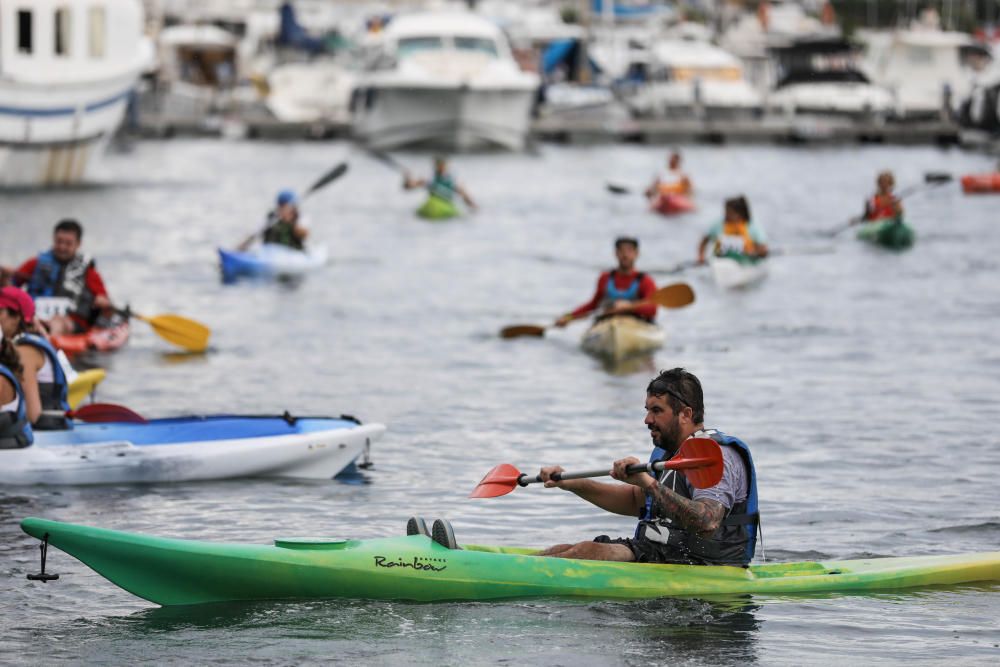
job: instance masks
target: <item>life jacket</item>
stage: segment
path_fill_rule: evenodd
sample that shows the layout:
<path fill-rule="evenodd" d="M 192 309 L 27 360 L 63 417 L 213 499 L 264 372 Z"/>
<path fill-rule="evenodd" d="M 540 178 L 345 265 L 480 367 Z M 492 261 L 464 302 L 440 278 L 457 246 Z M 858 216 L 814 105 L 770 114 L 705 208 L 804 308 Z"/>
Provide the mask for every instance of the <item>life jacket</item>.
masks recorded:
<path fill-rule="evenodd" d="M 433 196 L 451 202 L 456 191 L 456 186 L 454 181 L 450 175 L 445 174 L 443 175 L 435 175 L 432 179 L 428 187 L 429 193 Z"/>
<path fill-rule="evenodd" d="M 652 496 L 648 495 L 635 532 L 635 537 L 662 543 L 676 551 L 677 561 L 695 564 L 746 566 L 754 557 L 759 516 L 755 467 L 748 446 L 737 438 L 712 429 L 697 432 L 691 437 L 709 437 L 722 446 L 734 447 L 740 454 L 747 471 L 747 496 L 745 500 L 736 504 L 731 508 L 714 534 L 706 538 L 677 525 L 669 518 L 654 516 Z M 691 498 L 694 491 L 681 471 L 665 470 L 657 477 L 660 484 L 669 488 L 685 498 Z M 657 446 L 650 457 L 651 463 L 667 458 L 667 452 Z"/>
<path fill-rule="evenodd" d="M 266 244 L 277 244 L 300 250 L 304 248 L 301 240 L 294 235 L 294 225 L 277 219 L 273 224 L 269 225 L 265 230 L 263 234 L 263 242 Z"/>
<path fill-rule="evenodd" d="M 94 295 L 87 286 L 86 281 L 87 272 L 94 266 L 94 261 L 82 254 L 77 254 L 68 262 L 64 264 L 58 261 L 51 250 L 38 255 L 38 260 L 27 286 L 27 291 L 33 298 L 46 297 L 62 297 L 71 299 L 73 303 L 72 314 L 88 322 L 97 317 L 93 307 Z"/>
<path fill-rule="evenodd" d="M 677 171 L 678 172 L 670 171 L 667 175 L 659 179 L 659 183 L 657 187 L 658 194 L 663 195 L 689 195 L 691 191 L 690 183 L 685 178 L 683 172 Z"/>
<path fill-rule="evenodd" d="M 896 207 L 898 200 L 895 196 L 891 194 L 884 196 L 879 194 L 875 194 L 868 203 L 867 212 L 867 219 L 875 221 L 891 218 L 895 218 L 897 214 Z"/>
<path fill-rule="evenodd" d="M 714 252 L 716 256 L 722 256 L 734 254 L 741 255 L 752 255 L 755 251 L 756 245 L 750 234 L 750 223 L 746 221 L 724 222 L 721 235 L 716 239 Z"/>
<path fill-rule="evenodd" d="M 51 382 L 37 383 L 41 405 L 42 413 L 34 425 L 34 430 L 66 430 L 72 428 L 72 422 L 66 418 L 65 414 L 70 408 L 68 401 L 68 380 L 60 362 L 56 351 L 48 341 L 41 336 L 25 333 L 15 339 L 15 345 L 30 345 L 41 351 L 47 359 L 52 369 L 53 378 Z"/>
<path fill-rule="evenodd" d="M 14 386 L 18 402 L 16 412 L 0 412 L 0 449 L 16 449 L 30 446 L 33 442 L 33 433 L 27 417 L 26 405 L 21 387 L 16 377 L 6 366 L 0 364 L 0 376 L 9 380 Z"/>
<path fill-rule="evenodd" d="M 603 309 L 609 307 L 615 302 L 620 300 L 629 301 L 640 301 L 639 293 L 641 284 L 645 277 L 645 273 L 641 272 L 637 272 L 634 279 L 625 290 L 617 289 L 615 282 L 615 277 L 617 273 L 617 269 L 609 271 L 609 276 L 605 284 L 605 292 L 602 304 Z"/>

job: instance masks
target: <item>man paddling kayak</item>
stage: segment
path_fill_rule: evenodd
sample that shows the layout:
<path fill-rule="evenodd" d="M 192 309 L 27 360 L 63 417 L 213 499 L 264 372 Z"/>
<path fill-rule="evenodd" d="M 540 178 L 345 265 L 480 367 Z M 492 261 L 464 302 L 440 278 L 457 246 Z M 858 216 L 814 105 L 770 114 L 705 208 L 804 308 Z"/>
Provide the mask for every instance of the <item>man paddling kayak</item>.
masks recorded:
<path fill-rule="evenodd" d="M 645 192 L 646 196 L 651 202 L 660 196 L 679 195 L 687 196 L 691 194 L 693 188 L 689 178 L 683 171 L 681 167 L 682 158 L 678 151 L 673 151 L 669 156 L 667 164 L 667 170 L 663 173 L 656 176 L 653 182 Z"/>
<path fill-rule="evenodd" d="M 877 187 L 876 193 L 866 203 L 861 222 L 876 222 L 884 220 L 901 218 L 903 211 L 900 199 L 894 193 L 895 182 L 893 173 L 889 171 L 884 171 L 878 174 L 876 183 Z"/>
<path fill-rule="evenodd" d="M 70 408 L 68 400 L 69 384 L 57 352 L 47 339 L 34 330 L 34 303 L 30 296 L 19 288 L 9 286 L 0 289 L 0 329 L 5 339 L 14 342 L 21 366 L 21 386 L 24 397 L 27 417 L 34 430 L 63 430 L 72 428 L 72 424 L 64 415 Z"/>
<path fill-rule="evenodd" d="M 54 227 L 52 248 L 25 262 L 17 270 L 3 269 L 5 273 L 11 274 L 14 286 L 24 285 L 31 298 L 50 297 L 66 300 L 66 314 L 54 314 L 45 323 L 52 336 L 84 332 L 89 329 L 103 313 L 110 314 L 113 307 L 102 278 L 96 268 L 94 260 L 79 251 L 83 232 L 82 226 L 75 220 L 67 219 L 60 222 Z"/>
<path fill-rule="evenodd" d="M 639 239 L 628 237 L 621 237 L 615 240 L 615 253 L 618 263 L 618 268 L 603 272 L 598 279 L 596 290 L 592 298 L 572 311 L 560 317 L 554 324 L 558 327 L 563 327 L 572 321 L 583 317 L 600 308 L 602 316 L 628 314 L 650 322 L 655 320 L 657 306 L 654 302 L 638 306 L 634 304 L 648 299 L 657 289 L 654 280 L 646 274 L 635 270 L 635 266 L 639 253 Z"/>
<path fill-rule="evenodd" d="M 458 194 L 469 208 L 474 210 L 478 207 L 465 190 L 457 183 L 449 172 L 447 161 L 444 157 L 435 157 L 433 165 L 433 174 L 430 180 L 417 178 L 413 178 L 409 173 L 405 173 L 403 185 L 404 189 L 426 188 L 431 196 L 448 203 L 452 202 L 455 194 Z"/>
<path fill-rule="evenodd" d="M 767 238 L 762 228 L 752 221 L 748 202 L 745 197 L 741 196 L 724 201 L 724 220 L 712 226 L 701 240 L 698 250 L 697 264 L 705 264 L 705 253 L 709 244 L 713 243 L 713 254 L 718 257 L 729 256 L 740 258 L 764 258 L 768 253 Z"/>
<path fill-rule="evenodd" d="M 294 191 L 286 189 L 278 193 L 276 200 L 276 208 L 268 214 L 267 224 L 261 233 L 249 236 L 238 248 L 241 252 L 247 250 L 259 235 L 264 243 L 286 246 L 296 250 L 304 250 L 304 242 L 308 235 L 308 230 L 301 220 L 298 204 L 298 197 Z"/>
<path fill-rule="evenodd" d="M 647 387 L 644 421 L 650 432 L 654 448 L 649 460 L 670 459 L 689 437 L 710 437 L 721 446 L 724 470 L 721 480 L 714 486 L 702 490 L 691 486 L 681 471 L 665 470 L 656 478 L 645 472 L 627 475 L 626 467 L 641 462 L 632 456 L 614 462 L 611 476 L 626 484 L 607 484 L 588 479 L 553 481 L 550 476 L 563 470 L 560 466 L 542 467 L 540 474 L 546 486 L 562 488 L 607 511 L 640 518 L 634 537 L 612 539 L 603 534 L 592 541 L 556 545 L 536 554 L 542 556 L 611 561 L 746 566 L 753 558 L 759 521 L 755 467 L 747 445 L 737 438 L 712 429 L 705 429 L 702 386 L 695 376 L 679 367 L 659 374 Z"/>

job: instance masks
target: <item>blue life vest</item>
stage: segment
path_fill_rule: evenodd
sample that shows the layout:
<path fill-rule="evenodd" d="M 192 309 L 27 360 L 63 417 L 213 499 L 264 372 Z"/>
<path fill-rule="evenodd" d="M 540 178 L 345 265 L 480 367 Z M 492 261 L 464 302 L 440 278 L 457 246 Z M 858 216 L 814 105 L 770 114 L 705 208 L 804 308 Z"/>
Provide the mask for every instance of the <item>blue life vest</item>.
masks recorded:
<path fill-rule="evenodd" d="M 53 382 L 38 383 L 39 396 L 43 413 L 34 424 L 35 430 L 64 430 L 72 428 L 72 422 L 66 418 L 64 413 L 71 409 L 68 400 L 68 381 L 59 359 L 57 352 L 47 340 L 38 335 L 25 333 L 14 340 L 16 345 L 27 344 L 39 349 L 47 358 L 52 369 L 53 377 Z"/>
<path fill-rule="evenodd" d="M 753 559 L 759 522 L 758 494 L 756 481 L 757 477 L 751 454 L 747 445 L 739 439 L 715 430 L 705 430 L 693 435 L 713 439 L 721 446 L 732 446 L 740 453 L 746 467 L 748 488 L 746 499 L 732 507 L 714 534 L 707 539 L 672 524 L 670 520 L 653 516 L 653 498 L 648 494 L 635 533 L 635 538 L 649 537 L 646 533 L 651 525 L 661 524 L 668 536 L 666 544 L 676 549 L 679 559 L 701 564 L 746 565 Z M 690 499 L 692 491 L 682 472 L 667 470 L 660 474 L 659 482 L 685 497 Z M 668 457 L 667 451 L 655 446 L 650 458 L 651 463 Z"/>
<path fill-rule="evenodd" d="M 86 274 L 93 265 L 93 261 L 80 253 L 68 262 L 64 264 L 58 261 L 51 250 L 39 254 L 37 263 L 27 285 L 27 291 L 33 298 L 46 297 L 64 297 L 73 300 L 73 313 L 89 321 L 94 314 L 93 305 L 94 296 L 86 285 Z"/>
<path fill-rule="evenodd" d="M 17 379 L 11 371 L 4 365 L 0 365 L 0 376 L 10 381 L 14 387 L 18 402 L 16 412 L 0 412 L 0 449 L 13 449 L 27 447 L 33 443 L 33 432 L 27 418 L 26 405 L 23 392 Z"/>
<path fill-rule="evenodd" d="M 619 290 L 615 284 L 615 280 L 616 270 L 612 270 L 605 285 L 605 298 L 608 302 L 612 302 L 621 300 L 628 301 L 635 301 L 639 300 L 639 294 L 640 286 L 645 274 L 641 273 L 637 273 L 635 278 L 626 290 Z"/>

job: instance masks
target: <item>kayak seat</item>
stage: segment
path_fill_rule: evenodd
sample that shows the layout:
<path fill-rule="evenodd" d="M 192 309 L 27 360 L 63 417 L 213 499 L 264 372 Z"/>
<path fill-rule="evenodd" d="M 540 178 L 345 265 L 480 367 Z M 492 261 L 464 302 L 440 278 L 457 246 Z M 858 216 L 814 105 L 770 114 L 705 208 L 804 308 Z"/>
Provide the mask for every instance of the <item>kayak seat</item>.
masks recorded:
<path fill-rule="evenodd" d="M 410 517 L 407 522 L 406 527 L 406 532 L 407 536 L 418 535 L 423 535 L 429 538 L 431 537 L 430 531 L 429 531 L 425 521 L 422 517 Z"/>
<path fill-rule="evenodd" d="M 459 549 L 452 526 L 447 520 L 441 519 L 436 519 L 432 526 L 432 539 L 439 544 L 449 549 L 455 550 Z"/>

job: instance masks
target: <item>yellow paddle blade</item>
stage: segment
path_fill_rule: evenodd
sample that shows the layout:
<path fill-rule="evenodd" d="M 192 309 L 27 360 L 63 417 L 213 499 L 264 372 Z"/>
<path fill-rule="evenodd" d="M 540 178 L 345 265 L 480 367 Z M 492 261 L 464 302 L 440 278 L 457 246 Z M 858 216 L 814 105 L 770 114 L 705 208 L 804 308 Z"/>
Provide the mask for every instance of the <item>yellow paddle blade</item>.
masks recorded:
<path fill-rule="evenodd" d="M 533 337 L 542 337 L 547 327 L 536 325 L 513 325 L 503 328 L 500 332 L 500 336 L 505 339 L 528 336 Z"/>
<path fill-rule="evenodd" d="M 695 298 L 693 289 L 687 283 L 676 283 L 661 288 L 652 294 L 649 300 L 662 307 L 669 308 L 679 308 L 689 305 L 694 302 Z"/>
<path fill-rule="evenodd" d="M 174 314 L 166 314 L 150 317 L 133 313 L 131 315 L 151 325 L 155 333 L 167 341 L 191 351 L 202 352 L 207 348 L 211 332 L 209 328 L 199 322 Z"/>

